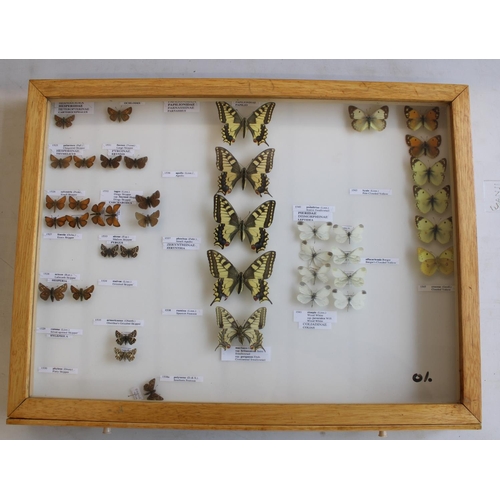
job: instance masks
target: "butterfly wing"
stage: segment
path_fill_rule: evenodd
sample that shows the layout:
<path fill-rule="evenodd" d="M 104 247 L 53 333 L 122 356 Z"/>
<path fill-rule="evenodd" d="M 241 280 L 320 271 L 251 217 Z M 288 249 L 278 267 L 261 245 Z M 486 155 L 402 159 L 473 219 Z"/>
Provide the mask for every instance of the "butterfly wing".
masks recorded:
<path fill-rule="evenodd" d="M 270 200 L 263 203 L 249 215 L 243 224 L 244 233 L 248 237 L 251 248 L 257 252 L 265 250 L 269 236 L 266 230 L 272 223 L 276 204 L 274 200 Z"/>
<path fill-rule="evenodd" d="M 92 292 L 93 294 L 94 289 L 94 285 L 91 285 L 91 286 L 85 289 L 83 289 L 82 294 L 84 300 L 89 300 L 91 297 Z"/>
<path fill-rule="evenodd" d="M 243 176 L 243 170 L 234 156 L 226 149 L 222 147 L 215 147 L 216 155 L 216 167 L 221 173 L 218 178 L 218 191 L 226 195 L 232 191 L 236 183 Z"/>
<path fill-rule="evenodd" d="M 440 254 L 437 260 L 437 265 L 440 272 L 446 275 L 452 274 L 454 270 L 454 252 L 453 247 L 450 247 Z"/>
<path fill-rule="evenodd" d="M 438 213 L 443 213 L 447 208 L 449 203 L 451 190 L 449 184 L 432 195 L 422 188 L 414 185 L 413 189 L 417 208 L 424 214 L 427 214 L 432 209 Z"/>
<path fill-rule="evenodd" d="M 429 182 L 438 187 L 443 182 L 445 174 L 447 163 L 445 158 L 437 162 L 432 167 L 427 167 L 423 162 L 416 158 L 412 158 L 411 161 L 412 174 L 415 182 L 418 186 L 422 186 Z"/>
<path fill-rule="evenodd" d="M 438 156 L 440 152 L 439 147 L 441 144 L 441 137 L 442 136 L 439 135 L 432 137 L 426 141 L 425 146 L 425 153 L 428 157 L 433 159 L 437 157 Z"/>
<path fill-rule="evenodd" d="M 220 302 L 222 298 L 227 299 L 238 284 L 239 287 L 240 278 L 239 273 L 229 260 L 224 257 L 220 253 L 213 250 L 208 250 L 207 254 L 210 272 L 213 277 L 218 279 L 217 280 L 213 287 L 214 299 L 210 305 L 214 302 Z"/>
<path fill-rule="evenodd" d="M 228 200 L 221 195 L 216 193 L 214 199 L 213 216 L 215 221 L 219 224 L 214 231 L 214 244 L 222 249 L 230 245 L 231 242 L 235 235 L 240 232 L 240 220 L 233 207 Z M 241 236 L 242 239 L 244 232 Z"/>
<path fill-rule="evenodd" d="M 40 297 L 44 300 L 46 301 L 51 295 L 51 289 L 41 283 L 39 283 L 38 288 L 40 292 Z"/>
<path fill-rule="evenodd" d="M 365 304 L 365 299 L 366 291 L 362 290 L 351 296 L 349 300 L 349 305 L 354 308 L 352 309 L 358 310 L 363 308 Z"/>
<path fill-rule="evenodd" d="M 405 116 L 407 119 L 407 127 L 413 131 L 420 129 L 423 123 L 422 117 L 419 112 L 409 106 L 405 106 L 404 110 Z"/>
<path fill-rule="evenodd" d="M 336 241 L 340 243 L 351 242 L 351 241 L 359 243 L 362 239 L 362 237 L 364 228 L 365 227 L 361 224 L 353 228 L 346 230 L 343 226 L 337 225 L 333 225 L 333 232 L 335 236 Z"/>
<path fill-rule="evenodd" d="M 300 232 L 300 236 L 301 240 L 308 240 L 314 237 L 324 241 L 328 240 L 330 236 L 330 229 L 332 226 L 332 222 L 327 222 L 320 225 L 318 227 L 309 225 L 308 223 L 302 221 L 298 221 L 297 225 Z"/>
<path fill-rule="evenodd" d="M 219 119 L 224 125 L 221 131 L 223 141 L 226 143 L 231 144 L 235 142 L 236 138 L 242 127 L 242 119 L 235 109 L 226 102 L 221 101 L 217 101 L 216 104 L 218 111 Z"/>
<path fill-rule="evenodd" d="M 254 111 L 246 121 L 246 125 L 253 137 L 253 142 L 259 145 L 263 143 L 267 144 L 266 140 L 268 135 L 268 131 L 266 125 L 270 123 L 275 106 L 275 102 L 267 102 Z"/>
<path fill-rule="evenodd" d="M 160 211 L 158 210 L 149 215 L 149 222 L 152 227 L 156 226 L 158 223 L 158 222 L 160 215 Z"/>
<path fill-rule="evenodd" d="M 299 257 L 304 261 L 308 262 L 308 265 L 313 265 L 317 267 L 320 267 L 330 261 L 333 255 L 331 251 L 317 252 L 314 247 L 310 247 L 306 241 L 302 241 L 301 245 L 301 249 L 299 253 Z"/>
<path fill-rule="evenodd" d="M 111 226 L 112 225 L 115 227 L 120 227 L 120 222 L 118 221 L 117 214 L 120 208 L 121 204 L 116 204 L 112 206 L 110 205 L 109 204 L 106 208 L 106 223 Z"/>
<path fill-rule="evenodd" d="M 388 118 L 389 110 L 388 106 L 383 106 L 375 111 L 372 115 L 368 115 L 360 109 L 354 106 L 349 106 L 349 115 L 352 120 L 351 125 L 356 131 L 361 132 L 369 128 L 380 132 L 386 128 L 386 119 Z"/>
<path fill-rule="evenodd" d="M 342 288 L 346 286 L 349 282 L 350 278 L 350 275 L 339 268 L 332 268 L 332 273 L 334 277 L 334 283 L 337 287 Z"/>
<path fill-rule="evenodd" d="M 383 131 L 386 127 L 386 119 L 388 118 L 389 110 L 388 106 L 383 106 L 376 110 L 369 118 L 369 122 L 370 128 L 377 131 Z"/>
<path fill-rule="evenodd" d="M 423 274 L 430 276 L 434 275 L 438 268 L 437 261 L 434 254 L 423 248 L 419 247 L 417 250 L 418 258 L 419 262 L 421 263 L 420 268 Z"/>
<path fill-rule="evenodd" d="M 56 126 L 65 129 L 63 128 L 68 128 L 72 126 L 72 122 L 74 121 L 75 117 L 75 115 L 71 115 L 67 117 L 61 117 L 57 115 L 54 116 Z"/>
<path fill-rule="evenodd" d="M 438 126 L 438 121 L 440 114 L 440 112 L 439 107 L 435 107 L 427 111 L 423 116 L 423 122 L 424 126 L 427 130 L 432 131 L 436 130 Z"/>
<path fill-rule="evenodd" d="M 143 157 L 135 159 L 131 158 L 127 156 L 124 156 L 124 159 L 126 167 L 130 169 L 134 168 L 143 169 L 148 161 L 148 157 Z"/>
<path fill-rule="evenodd" d="M 119 114 L 119 121 L 128 121 L 132 112 L 132 107 L 129 107 L 125 109 L 120 111 Z"/>
<path fill-rule="evenodd" d="M 220 347 L 225 350 L 231 347 L 232 340 L 239 335 L 241 329 L 240 327 L 232 315 L 225 309 L 217 305 L 216 310 L 216 317 L 217 325 L 221 330 L 218 335 L 219 342 L 216 349 Z"/>
<path fill-rule="evenodd" d="M 269 290 L 268 284 L 265 280 L 269 278 L 272 275 L 274 262 L 276 257 L 276 252 L 272 251 L 268 251 L 253 262 L 243 274 L 243 283 L 250 291 L 254 300 L 259 300 L 260 302 L 267 301 L 271 302 L 268 296 Z"/>
<path fill-rule="evenodd" d="M 332 290 L 332 294 L 334 301 L 334 306 L 339 309 L 343 309 L 347 307 L 349 303 L 348 298 L 343 292 L 336 290 L 338 289 L 333 289 L 335 290 Z"/>
<path fill-rule="evenodd" d="M 259 195 L 266 194 L 271 195 L 268 191 L 269 179 L 267 175 L 273 167 L 274 154 L 275 150 L 271 148 L 265 150 L 253 159 L 249 166 L 245 169 L 243 183 L 246 178 L 252 186 L 255 193 Z"/>
<path fill-rule="evenodd" d="M 51 299 L 56 299 L 54 300 L 58 301 L 62 300 L 67 289 L 67 285 L 65 282 L 64 284 L 56 288 L 51 291 Z"/>
<path fill-rule="evenodd" d="M 351 263 L 359 263 L 361 259 L 361 256 L 363 252 L 363 248 L 359 247 L 351 251 L 345 251 L 337 247 L 332 248 L 333 260 L 334 263 L 339 265 L 346 262 Z"/>
<path fill-rule="evenodd" d="M 369 123 L 365 112 L 360 109 L 352 105 L 348 107 L 349 115 L 352 120 L 351 124 L 354 130 L 361 132 L 369 128 Z"/>
<path fill-rule="evenodd" d="M 145 197 L 138 195 L 136 195 L 136 201 L 138 202 L 138 206 L 143 209 L 146 209 L 150 207 L 155 207 L 159 205 L 160 203 L 160 193 L 157 189 L 150 197 Z"/>
<path fill-rule="evenodd" d="M 265 325 L 267 310 L 264 306 L 258 309 L 250 316 L 241 329 L 242 335 L 248 340 L 250 349 L 256 352 L 259 348 L 265 350 L 262 344 L 263 340 L 263 336 L 260 331 Z"/>

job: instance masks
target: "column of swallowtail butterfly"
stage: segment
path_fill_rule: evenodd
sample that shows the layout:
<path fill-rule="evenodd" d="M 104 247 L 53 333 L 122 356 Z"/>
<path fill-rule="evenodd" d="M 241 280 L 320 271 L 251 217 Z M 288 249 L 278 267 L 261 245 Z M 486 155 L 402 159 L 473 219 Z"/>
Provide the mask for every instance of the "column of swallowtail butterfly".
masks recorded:
<path fill-rule="evenodd" d="M 410 164 L 413 180 L 413 194 L 419 214 L 415 216 L 415 223 L 417 234 L 421 244 L 425 244 L 426 248 L 419 245 L 417 249 L 417 256 L 421 272 L 426 276 L 431 276 L 438 272 L 449 276 L 454 270 L 453 246 L 452 234 L 453 230 L 452 217 L 446 213 L 451 206 L 450 200 L 451 192 L 450 186 L 445 183 L 447 164 L 446 158 L 440 158 L 441 135 L 423 138 L 408 134 L 405 141 L 409 147 Z M 405 106 L 404 110 L 407 126 L 412 132 L 421 131 L 434 134 L 438 128 L 440 111 L 438 107 L 434 107 L 421 113 L 409 106 Z"/>
<path fill-rule="evenodd" d="M 215 147 L 216 166 L 220 173 L 218 179 L 218 190 L 213 199 L 213 215 L 216 225 L 214 232 L 214 245 L 223 250 L 238 238 L 244 245 L 246 240 L 251 251 L 263 254 L 258 257 L 243 271 L 238 270 L 220 251 L 208 250 L 207 254 L 210 273 L 216 280 L 213 287 L 214 298 L 211 304 L 225 300 L 235 291 L 239 294 L 244 288 L 248 289 L 255 301 L 271 303 L 268 280 L 272 273 L 276 255 L 275 251 L 267 250 L 269 239 L 268 228 L 272 225 L 276 204 L 274 200 L 266 200 L 258 206 L 245 218 L 241 218 L 227 197 L 241 182 L 241 188 L 262 197 L 263 195 L 272 196 L 268 190 L 270 182 L 268 174 L 273 167 L 275 149 L 268 147 L 253 158 L 248 166 L 242 167 L 234 154 L 224 147 Z M 257 146 L 263 144 L 267 145 L 268 130 L 266 126 L 270 123 L 275 106 L 275 102 L 267 102 L 256 109 L 248 116 L 242 117 L 228 102 L 216 101 L 219 119 L 224 124 L 221 133 L 223 142 L 231 146 L 244 140 L 247 132 Z M 235 338 L 242 344 L 247 341 L 251 350 L 264 350 L 262 329 L 265 325 L 267 311 L 266 307 L 261 307 L 256 310 L 242 323 L 238 323 L 228 310 L 222 307 L 216 307 L 216 322 L 220 329 L 217 348 L 228 349 Z"/>

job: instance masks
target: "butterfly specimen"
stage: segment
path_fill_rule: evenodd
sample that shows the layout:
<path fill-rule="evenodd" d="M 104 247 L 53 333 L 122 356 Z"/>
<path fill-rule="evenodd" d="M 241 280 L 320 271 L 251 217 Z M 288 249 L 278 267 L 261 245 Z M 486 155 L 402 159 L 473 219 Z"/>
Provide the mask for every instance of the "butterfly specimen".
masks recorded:
<path fill-rule="evenodd" d="M 148 382 L 148 383 L 144 385 L 144 390 L 148 400 L 163 400 L 163 396 L 162 398 L 155 390 L 156 381 L 155 377 Z"/>
<path fill-rule="evenodd" d="M 83 167 L 90 168 L 92 167 L 95 161 L 96 157 L 92 156 L 88 158 L 80 158 L 77 156 L 73 156 L 73 160 L 76 167 L 79 168 Z"/>
<path fill-rule="evenodd" d="M 135 330 L 130 333 L 126 334 L 122 334 L 121 332 L 117 331 L 115 331 L 116 343 L 120 345 L 127 344 L 133 345 L 136 341 L 137 331 Z"/>
<path fill-rule="evenodd" d="M 207 253 L 210 271 L 211 275 L 217 279 L 213 287 L 214 299 L 210 305 L 216 302 L 220 302 L 222 298 L 227 299 L 236 287 L 238 295 L 240 293 L 244 285 L 249 289 L 255 301 L 259 300 L 260 302 L 267 301 L 271 302 L 268 296 L 269 290 L 268 284 L 265 280 L 271 276 L 276 255 L 275 251 L 269 251 L 258 258 L 247 268 L 245 272 L 240 272 L 233 266 L 231 262 L 218 252 L 213 250 L 208 250 Z"/>
<path fill-rule="evenodd" d="M 329 239 L 330 235 L 330 230 L 332 226 L 332 222 L 327 222 L 322 224 L 318 226 L 312 226 L 305 222 L 301 221 L 296 223 L 299 230 L 301 240 L 308 240 L 312 238 L 317 238 L 324 241 Z"/>
<path fill-rule="evenodd" d="M 148 162 L 148 157 L 135 158 L 135 159 L 131 158 L 127 156 L 124 156 L 124 159 L 126 167 L 130 169 L 134 168 L 141 169 L 145 167 L 147 160 Z"/>
<path fill-rule="evenodd" d="M 101 154 L 100 157 L 101 162 L 101 166 L 104 168 L 111 168 L 115 169 L 119 167 L 122 157 L 121 155 L 113 158 L 109 158 Z"/>
<path fill-rule="evenodd" d="M 92 207 L 91 219 L 94 224 L 97 224 L 101 226 L 105 226 L 105 224 L 104 220 L 102 216 L 104 213 L 104 208 L 105 202 L 101 202 L 98 204 L 94 204 Z"/>
<path fill-rule="evenodd" d="M 115 354 L 115 358 L 120 361 L 122 360 L 133 361 L 135 358 L 135 354 L 136 356 L 137 349 L 126 350 L 122 350 L 118 348 L 115 347 L 114 350 Z"/>
<path fill-rule="evenodd" d="M 435 274 L 435 272 L 439 270 L 443 274 L 448 275 L 454 272 L 454 254 L 453 247 L 450 247 L 444 251 L 437 257 L 426 249 L 420 247 L 417 249 L 418 255 L 418 259 L 420 263 L 420 268 L 423 274 L 427 276 L 431 276 Z"/>
<path fill-rule="evenodd" d="M 75 117 L 75 115 L 71 115 L 66 117 L 61 117 L 57 115 L 54 116 L 56 126 L 65 129 L 63 128 L 68 128 L 72 126 L 72 122 L 74 121 Z"/>
<path fill-rule="evenodd" d="M 312 265 L 316 267 L 320 267 L 325 264 L 331 259 L 333 254 L 329 251 L 325 251 L 319 252 L 315 250 L 315 248 L 308 245 L 307 241 L 302 241 L 301 245 L 301 249 L 299 255 L 300 258 L 308 263 L 308 265 Z"/>
<path fill-rule="evenodd" d="M 276 204 L 274 200 L 264 202 L 252 212 L 244 220 L 239 218 L 229 201 L 219 194 L 215 194 L 213 215 L 215 220 L 219 224 L 214 231 L 214 244 L 222 249 L 229 246 L 234 237 L 238 234 L 242 242 L 247 236 L 251 248 L 257 252 L 265 250 L 269 236 L 266 230 L 272 223 Z"/>
<path fill-rule="evenodd" d="M 117 245 L 116 245 L 112 247 L 107 247 L 103 244 L 101 244 L 101 255 L 104 257 L 110 257 L 115 258 L 118 254 L 118 250 L 119 246 Z"/>
<path fill-rule="evenodd" d="M 135 196 L 137 203 L 138 201 L 138 206 L 142 209 L 146 209 L 151 207 L 153 208 L 159 205 L 160 203 L 160 193 L 157 189 L 151 196 L 145 197 L 138 195 Z"/>
<path fill-rule="evenodd" d="M 411 164 L 412 174 L 414 181 L 418 186 L 422 186 L 429 182 L 438 187 L 444 180 L 447 163 L 447 160 L 444 158 L 434 164 L 430 167 L 427 167 L 422 161 L 417 158 L 411 158 Z"/>
<path fill-rule="evenodd" d="M 438 149 L 441 144 L 441 135 L 434 136 L 426 141 L 423 141 L 414 136 L 406 135 L 406 144 L 410 147 L 409 152 L 410 156 L 417 158 L 423 155 L 425 155 L 432 159 L 436 158 L 439 154 L 439 149 Z"/>
<path fill-rule="evenodd" d="M 328 297 L 331 291 L 331 287 L 327 285 L 313 292 L 307 283 L 301 282 L 299 285 L 299 293 L 297 296 L 298 301 L 304 304 L 311 304 L 311 306 L 317 305 L 321 307 L 328 305 L 329 301 Z"/>
<path fill-rule="evenodd" d="M 299 273 L 302 277 L 302 281 L 305 283 L 310 283 L 315 284 L 317 279 L 325 284 L 329 280 L 330 264 L 327 263 L 322 266 L 318 269 L 314 268 L 310 268 L 302 266 L 298 267 Z"/>
<path fill-rule="evenodd" d="M 116 121 L 120 122 L 123 121 L 128 121 L 132 112 L 132 107 L 129 107 L 123 110 L 116 110 L 112 108 L 108 107 L 107 110 L 110 120 L 115 122 Z"/>
<path fill-rule="evenodd" d="M 139 246 L 134 247 L 130 248 L 127 248 L 121 245 L 120 246 L 120 253 L 122 257 L 126 257 L 130 258 L 130 257 L 134 258 L 138 256 Z"/>
<path fill-rule="evenodd" d="M 56 288 L 52 288 L 54 287 L 49 288 L 41 283 L 39 283 L 38 288 L 40 292 L 40 297 L 45 301 L 50 298 L 53 303 L 54 300 L 59 301 L 64 298 L 64 293 L 67 289 L 67 285 L 66 283 Z"/>
<path fill-rule="evenodd" d="M 426 243 L 431 243 L 434 239 L 443 244 L 447 244 L 451 239 L 453 227 L 452 221 L 452 217 L 441 220 L 438 224 L 434 224 L 427 219 L 420 216 L 415 216 L 415 222 L 418 234 L 420 240 Z"/>
<path fill-rule="evenodd" d="M 449 185 L 447 185 L 432 195 L 425 190 L 417 186 L 413 186 L 413 190 L 417 208 L 418 208 L 421 213 L 426 214 L 431 210 L 441 214 L 446 211 L 449 203 L 451 190 Z"/>
<path fill-rule="evenodd" d="M 60 210 L 64 208 L 66 200 L 66 196 L 64 196 L 55 201 L 48 195 L 46 195 L 46 206 L 49 210 L 53 208 L 55 213 L 56 209 Z"/>
<path fill-rule="evenodd" d="M 346 230 L 343 226 L 336 225 L 333 226 L 333 232 L 335 236 L 336 241 L 340 243 L 344 243 L 347 241 L 350 245 L 351 241 L 358 243 L 362 240 L 364 226 L 361 224 L 353 228 L 349 226 Z"/>
<path fill-rule="evenodd" d="M 351 123 L 354 130 L 361 132 L 370 128 L 377 131 L 383 131 L 386 127 L 386 120 L 389 114 L 389 110 L 388 106 L 383 106 L 370 115 L 368 115 L 360 109 L 351 105 L 348 109 L 350 118 L 353 120 Z"/>
<path fill-rule="evenodd" d="M 271 120 L 273 111 L 275 107 L 275 102 L 268 102 L 262 105 L 247 118 L 242 118 L 235 109 L 226 102 L 218 101 L 216 103 L 220 120 L 224 125 L 221 132 L 223 141 L 229 144 L 234 143 L 239 132 L 243 128 L 243 137 L 244 139 L 247 127 L 253 137 L 253 141 L 259 145 L 263 143 L 267 144 L 266 140 L 268 133 L 266 126 Z"/>
<path fill-rule="evenodd" d="M 91 297 L 91 295 L 94 290 L 94 285 L 91 286 L 85 289 L 81 288 L 77 288 L 73 286 L 71 286 L 71 291 L 75 300 L 89 300 Z"/>
<path fill-rule="evenodd" d="M 77 200 L 71 196 L 69 196 L 69 207 L 74 210 L 86 210 L 90 202 L 89 198 L 82 200 Z"/>
<path fill-rule="evenodd" d="M 88 213 L 83 214 L 83 215 L 75 217 L 68 215 L 66 217 L 67 220 L 69 225 L 73 228 L 77 227 L 79 228 L 83 227 L 87 225 L 87 221 L 89 217 L 89 213 Z"/>
<path fill-rule="evenodd" d="M 239 325 L 231 314 L 227 310 L 222 307 L 218 306 L 215 311 L 217 324 L 221 330 L 218 335 L 218 344 L 215 350 L 220 347 L 225 350 L 231 347 L 231 342 L 236 338 L 243 346 L 243 341 L 247 340 L 250 348 L 254 351 L 261 349 L 265 351 L 262 344 L 263 340 L 263 336 L 260 331 L 265 325 L 267 309 L 264 307 L 257 309 L 246 321 L 243 325 Z"/>
<path fill-rule="evenodd" d="M 57 226 L 60 227 L 64 226 L 67 220 L 67 216 L 63 216 L 58 218 L 56 217 L 45 217 L 45 221 L 47 226 L 49 227 L 53 227 Z"/>
<path fill-rule="evenodd" d="M 417 111 L 409 106 L 405 106 L 404 110 L 405 116 L 407 119 L 407 127 L 413 131 L 417 131 L 423 125 L 427 130 L 432 131 L 436 130 L 438 126 L 439 113 L 439 107 L 435 107 L 431 109 L 422 115 Z"/>
<path fill-rule="evenodd" d="M 361 246 L 351 251 L 345 251 L 337 247 L 332 248 L 333 260 L 334 263 L 340 265 L 346 263 L 359 263 L 364 249 Z"/>
<path fill-rule="evenodd" d="M 335 289 L 331 292 L 334 299 L 334 304 L 336 308 L 345 310 L 346 306 L 348 311 L 351 306 L 354 309 L 358 310 L 364 307 L 365 303 L 365 299 L 366 291 L 362 290 L 353 295 L 347 294 L 344 295 L 342 292 Z"/>
<path fill-rule="evenodd" d="M 266 194 L 270 195 L 268 188 L 270 182 L 267 175 L 273 167 L 274 154 L 275 150 L 271 148 L 265 150 L 255 157 L 246 168 L 242 168 L 234 156 L 226 149 L 222 147 L 216 147 L 216 166 L 218 170 L 222 172 L 218 178 L 218 191 L 226 195 L 232 191 L 240 178 L 242 181 L 242 188 L 244 190 L 247 179 L 255 193 L 259 195 Z"/>
<path fill-rule="evenodd" d="M 364 283 L 364 277 L 366 274 L 367 270 L 364 266 L 355 271 L 344 271 L 338 268 L 333 268 L 332 273 L 334 277 L 334 283 L 337 287 L 342 288 L 349 284 L 358 287 L 362 286 Z"/>
<path fill-rule="evenodd" d="M 72 159 L 72 156 L 70 156 L 62 158 L 58 158 L 51 154 L 50 157 L 51 163 L 51 167 L 54 168 L 66 168 L 69 166 Z"/>
<path fill-rule="evenodd" d="M 111 226 L 112 225 L 115 227 L 120 227 L 120 224 L 117 217 L 121 204 L 114 204 L 113 206 L 109 205 L 106 208 L 106 216 L 105 214 L 106 219 L 106 223 Z"/>
<path fill-rule="evenodd" d="M 153 227 L 157 225 L 159 217 L 160 217 L 160 211 L 158 210 L 150 214 L 144 214 L 137 212 L 135 214 L 138 224 L 142 227 L 152 226 Z"/>

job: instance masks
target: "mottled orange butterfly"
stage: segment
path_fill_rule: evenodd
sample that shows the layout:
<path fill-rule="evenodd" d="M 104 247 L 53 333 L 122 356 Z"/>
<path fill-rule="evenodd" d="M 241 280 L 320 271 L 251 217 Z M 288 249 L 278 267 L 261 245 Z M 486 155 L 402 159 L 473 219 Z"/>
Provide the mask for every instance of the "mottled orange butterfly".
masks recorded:
<path fill-rule="evenodd" d="M 94 290 L 94 285 L 91 286 L 85 289 L 81 288 L 77 288 L 73 286 L 71 286 L 71 291 L 75 300 L 89 300 L 91 297 L 91 295 Z"/>
<path fill-rule="evenodd" d="M 55 201 L 48 195 L 46 195 L 46 206 L 49 210 L 53 208 L 55 213 L 56 210 L 61 210 L 64 208 L 66 200 L 66 196 L 64 196 Z"/>
<path fill-rule="evenodd" d="M 143 209 L 146 209 L 150 207 L 155 207 L 159 205 L 160 203 L 160 193 L 157 189 L 151 196 L 145 197 L 138 195 L 135 197 L 139 207 Z"/>
<path fill-rule="evenodd" d="M 116 121 L 120 122 L 123 121 L 128 121 L 132 112 L 132 107 L 129 107 L 123 110 L 116 110 L 112 108 L 108 107 L 107 110 L 110 120 L 115 122 Z"/>
<path fill-rule="evenodd" d="M 96 158 L 95 156 L 92 156 L 88 158 L 80 158 L 77 156 L 73 156 L 73 160 L 75 164 L 75 166 L 79 168 L 84 167 L 88 168 L 92 167 Z"/>
<path fill-rule="evenodd" d="M 65 129 L 63 128 L 68 128 L 72 126 L 72 122 L 74 121 L 75 117 L 75 115 L 71 115 L 67 117 L 61 117 L 57 115 L 54 116 L 56 126 Z"/>
<path fill-rule="evenodd" d="M 120 246 L 120 253 L 122 257 L 130 257 L 134 258 L 138 256 L 139 246 L 134 247 L 130 248 L 127 248 L 121 245 Z"/>
<path fill-rule="evenodd" d="M 115 227 L 120 227 L 120 224 L 117 217 L 118 213 L 119 210 L 121 205 L 119 204 L 112 205 L 114 206 L 108 205 L 106 208 L 106 223 L 111 226 L 112 225 Z"/>
<path fill-rule="evenodd" d="M 50 157 L 51 163 L 51 167 L 54 168 L 66 168 L 69 166 L 72 159 L 72 156 L 70 156 L 62 158 L 58 158 L 51 154 Z"/>
<path fill-rule="evenodd" d="M 112 247 L 107 247 L 103 244 L 101 244 L 101 255 L 104 257 L 110 257 L 115 258 L 118 254 L 118 250 L 119 246 L 117 245 L 116 245 Z"/>
<path fill-rule="evenodd" d="M 127 344 L 133 345 L 136 341 L 137 331 L 135 330 L 130 333 L 126 334 L 124 334 L 118 331 L 115 331 L 116 343 L 120 345 Z"/>
<path fill-rule="evenodd" d="M 109 158 L 103 155 L 100 155 L 101 165 L 104 168 L 114 168 L 114 169 L 118 168 L 122 159 L 122 156 L 118 156 L 113 158 Z"/>
<path fill-rule="evenodd" d="M 98 204 L 94 204 L 92 207 L 91 219 L 94 224 L 97 224 L 101 226 L 105 226 L 105 223 L 103 218 L 102 217 L 103 213 L 104 213 L 103 209 L 105 204 L 105 202 L 101 202 Z"/>
<path fill-rule="evenodd" d="M 130 169 L 135 168 L 133 167 L 140 169 L 144 168 L 148 160 L 148 157 L 135 158 L 135 159 L 131 158 L 127 156 L 124 156 L 124 159 L 126 167 Z"/>
<path fill-rule="evenodd" d="M 45 217 L 45 221 L 47 226 L 50 227 L 54 227 L 56 226 L 61 227 L 65 225 L 67 218 L 66 214 L 63 216 L 58 218 L 56 217 Z"/>
<path fill-rule="evenodd" d="M 114 348 L 115 356 L 116 359 L 120 361 L 123 360 L 132 361 L 135 359 L 135 355 L 137 351 L 137 349 L 125 350 L 121 350 L 118 348 Z"/>
<path fill-rule="evenodd" d="M 80 228 L 86 226 L 89 217 L 89 213 L 86 213 L 80 216 L 76 217 L 74 217 L 69 215 L 65 215 L 67 220 L 69 225 L 73 228 L 77 227 Z"/>
<path fill-rule="evenodd" d="M 423 154 L 433 159 L 437 157 L 440 151 L 438 149 L 441 144 L 441 136 L 439 135 L 432 137 L 426 141 L 423 141 L 414 136 L 406 135 L 406 144 L 410 146 L 409 153 L 411 156 L 417 158 L 423 155 Z"/>
<path fill-rule="evenodd" d="M 438 126 L 439 111 L 439 107 L 435 107 L 431 109 L 422 115 L 417 111 L 409 106 L 405 106 L 404 110 L 405 116 L 407 119 L 407 127 L 413 131 L 417 131 L 423 125 L 427 130 L 432 131 L 436 130 Z"/>
<path fill-rule="evenodd" d="M 90 202 L 89 198 L 82 200 L 77 200 L 71 196 L 69 196 L 69 207 L 74 210 L 86 210 Z"/>
<path fill-rule="evenodd" d="M 50 298 L 53 303 L 54 300 L 59 301 L 64 298 L 64 293 L 67 289 L 67 285 L 66 283 L 56 288 L 49 288 L 43 284 L 39 283 L 38 288 L 40 292 L 40 297 L 45 301 Z"/>

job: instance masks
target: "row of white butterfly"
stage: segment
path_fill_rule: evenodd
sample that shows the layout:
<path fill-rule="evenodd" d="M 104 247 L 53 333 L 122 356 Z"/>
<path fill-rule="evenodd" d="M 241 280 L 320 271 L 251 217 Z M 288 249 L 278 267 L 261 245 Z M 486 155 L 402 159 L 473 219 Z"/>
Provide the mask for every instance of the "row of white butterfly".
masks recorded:
<path fill-rule="evenodd" d="M 313 226 L 300 220 L 297 224 L 300 234 L 301 241 L 308 240 L 313 238 L 325 241 L 329 240 L 330 236 L 330 228 L 332 230 L 335 240 L 340 243 L 351 243 L 351 241 L 358 243 L 362 240 L 364 226 L 360 224 L 354 227 L 350 226 L 346 226 L 334 225 L 330 222 L 326 222 L 318 226 L 314 225 Z"/>

